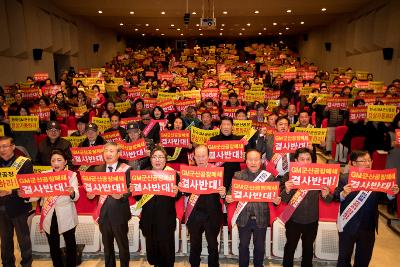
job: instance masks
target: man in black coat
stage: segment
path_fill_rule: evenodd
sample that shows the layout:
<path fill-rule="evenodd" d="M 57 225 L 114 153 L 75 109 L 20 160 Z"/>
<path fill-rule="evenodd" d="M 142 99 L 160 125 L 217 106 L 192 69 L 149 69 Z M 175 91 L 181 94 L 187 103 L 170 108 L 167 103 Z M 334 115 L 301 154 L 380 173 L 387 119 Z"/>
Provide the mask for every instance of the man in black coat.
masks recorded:
<path fill-rule="evenodd" d="M 208 266 L 219 266 L 219 255 L 217 238 L 220 232 L 220 229 L 223 222 L 223 218 L 222 207 L 220 199 L 225 197 L 226 191 L 224 186 L 218 187 L 218 193 L 199 195 L 186 224 L 188 228 L 190 236 L 190 252 L 189 261 L 192 266 L 200 267 L 200 256 L 202 248 L 202 235 L 204 231 L 208 246 Z M 209 157 L 208 152 L 208 148 L 204 145 L 198 145 L 194 151 L 194 158 L 198 167 L 205 168 L 214 167 L 208 161 Z"/>
<path fill-rule="evenodd" d="M 103 145 L 106 143 L 104 139 L 99 135 L 98 127 L 96 124 L 92 123 L 88 123 L 85 128 L 85 131 L 87 138 L 79 144 L 79 147 L 89 147 L 94 146 Z"/>
<path fill-rule="evenodd" d="M 158 144 L 160 141 L 160 127 L 159 123 L 152 124 L 151 119 L 151 113 L 149 109 L 142 109 L 140 115 L 141 113 L 141 121 L 138 122 L 140 130 L 141 130 L 145 137 L 153 140 L 154 144 Z"/>
<path fill-rule="evenodd" d="M 19 197 L 16 189 L 14 190 L 0 190 L 0 226 L 1 248 L 1 257 L 3 266 L 15 266 L 14 247 L 14 229 L 16 233 L 21 253 L 21 266 L 28 267 L 32 265 L 32 251 L 29 227 L 27 221 L 30 212 L 32 208 L 31 203 L 26 202 L 23 198 Z M 6 137 L 0 137 L 0 167 L 16 167 L 18 174 L 26 174 L 33 173 L 33 167 L 32 163 L 28 158 L 18 157 L 14 154 L 15 145 L 13 139 L 5 136 Z M 20 163 L 18 168 L 16 163 Z"/>
<path fill-rule="evenodd" d="M 339 253 L 337 267 L 347 267 L 351 266 L 351 260 L 355 244 L 356 245 L 354 266 L 367 267 L 371 259 L 375 240 L 375 230 L 378 231 L 378 203 L 380 198 L 386 194 L 379 192 L 371 192 L 362 205 L 348 221 L 346 224 L 338 223 L 339 233 Z M 335 199 L 341 202 L 339 216 L 341 216 L 346 209 L 358 195 L 360 191 L 352 191 L 352 187 L 348 182 L 348 174 L 341 175 L 338 186 L 335 190 Z M 371 169 L 372 163 L 371 157 L 367 151 L 353 151 L 350 156 L 350 165 L 359 168 Z M 388 199 L 393 199 L 395 194 L 399 194 L 399 187 L 396 185 L 392 187 L 393 195 L 387 195 Z"/>
<path fill-rule="evenodd" d="M 223 116 L 222 118 L 221 116 L 220 134 L 216 136 L 210 138 L 210 141 L 229 141 L 238 140 L 242 139 L 242 136 L 239 136 L 233 135 L 233 120 L 232 118 L 227 116 Z M 229 189 L 231 185 L 232 178 L 235 172 L 240 171 L 240 163 L 238 162 L 224 162 L 223 166 L 224 168 L 224 185 L 227 191 Z"/>
<path fill-rule="evenodd" d="M 116 263 L 114 247 L 114 239 L 116 240 L 119 250 L 120 266 L 124 267 L 128 267 L 130 258 L 129 250 L 128 231 L 128 221 L 130 220 L 131 216 L 128 198 L 129 197 L 129 193 L 121 195 L 114 195 L 107 196 L 104 203 L 101 207 L 98 221 L 104 247 L 105 266 L 109 267 L 113 267 Z M 117 144 L 109 141 L 104 147 L 103 157 L 106 163 L 95 167 L 94 172 L 125 172 L 126 176 L 126 182 L 128 189 L 130 182 L 130 166 L 120 162 L 119 158 L 121 151 Z M 86 195 L 89 199 L 93 199 L 95 196 L 91 194 Z"/>

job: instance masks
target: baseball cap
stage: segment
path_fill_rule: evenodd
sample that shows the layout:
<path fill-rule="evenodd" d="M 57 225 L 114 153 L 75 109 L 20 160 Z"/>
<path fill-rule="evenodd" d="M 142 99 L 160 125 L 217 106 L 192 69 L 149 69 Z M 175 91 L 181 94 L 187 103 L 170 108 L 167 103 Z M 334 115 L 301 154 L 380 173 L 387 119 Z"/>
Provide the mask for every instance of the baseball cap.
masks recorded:
<path fill-rule="evenodd" d="M 47 124 L 47 130 L 54 129 L 60 130 L 61 129 L 60 124 L 56 121 L 49 121 Z"/>
<path fill-rule="evenodd" d="M 131 122 L 127 124 L 127 130 L 136 130 L 140 129 L 139 126 L 140 125 L 136 122 Z"/>
<path fill-rule="evenodd" d="M 85 128 L 85 131 L 93 130 L 94 131 L 98 131 L 98 126 L 96 124 L 92 123 L 88 123 Z"/>

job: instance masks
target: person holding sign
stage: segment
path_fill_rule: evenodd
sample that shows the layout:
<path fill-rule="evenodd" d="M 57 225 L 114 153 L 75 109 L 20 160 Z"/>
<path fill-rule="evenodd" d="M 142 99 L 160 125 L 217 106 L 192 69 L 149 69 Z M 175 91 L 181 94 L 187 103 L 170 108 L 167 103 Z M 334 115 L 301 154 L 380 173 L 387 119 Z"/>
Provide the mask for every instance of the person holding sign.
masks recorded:
<path fill-rule="evenodd" d="M 287 173 L 283 178 L 284 188 L 281 193 L 282 201 L 289 204 L 282 213 L 279 218 L 285 224 L 287 241 L 284 248 L 283 267 L 293 267 L 293 262 L 294 254 L 300 237 L 302 241 L 302 259 L 301 266 L 312 266 L 313 252 L 313 245 L 317 234 L 319 215 L 319 208 L 318 204 L 320 195 L 325 202 L 329 203 L 332 201 L 333 197 L 328 186 L 324 186 L 322 190 L 310 190 L 294 189 L 294 182 L 288 179 Z M 304 164 L 312 164 L 312 151 L 307 148 L 298 148 L 294 154 L 295 161 Z M 291 204 L 295 202 L 299 203 L 296 208 L 295 204 Z"/>
<path fill-rule="evenodd" d="M 216 136 L 210 138 L 210 141 L 227 141 L 240 140 L 242 136 L 237 136 L 233 134 L 233 119 L 230 117 L 224 116 L 221 118 L 220 133 L 220 134 Z M 240 171 L 240 163 L 238 162 L 226 162 L 222 165 L 224 168 L 224 186 L 228 189 L 229 189 L 231 184 L 232 178 L 234 174 L 236 171 Z"/>
<path fill-rule="evenodd" d="M 266 230 L 270 222 L 270 210 L 267 202 L 239 202 L 232 219 L 232 226 L 237 224 L 238 228 L 240 241 L 239 246 L 239 267 L 249 266 L 250 257 L 249 252 L 249 244 L 253 234 L 254 251 L 253 262 L 255 267 L 259 267 L 263 266 L 265 251 Z M 255 186 L 259 182 L 270 182 L 275 180 L 274 176 L 266 171 L 261 169 L 262 164 L 261 157 L 261 153 L 256 150 L 252 149 L 246 152 L 246 162 L 247 168 L 239 172 L 235 172 L 234 177 L 235 179 L 254 182 Z M 226 203 L 233 203 L 234 199 L 230 189 L 226 198 Z M 273 199 L 274 205 L 279 205 L 282 199 L 278 196 Z"/>
<path fill-rule="evenodd" d="M 140 112 L 141 120 L 139 123 L 139 127 L 145 137 L 153 140 L 154 143 L 157 144 L 160 142 L 160 137 L 159 133 L 160 131 L 160 127 L 159 123 L 151 119 L 151 113 L 149 109 L 142 109 Z"/>
<path fill-rule="evenodd" d="M 129 144 L 130 143 L 138 141 L 140 138 L 144 138 L 147 148 L 146 153 L 146 157 L 140 159 L 128 161 L 128 165 L 130 165 L 131 166 L 133 170 L 142 170 L 148 168 L 150 165 L 150 160 L 149 158 L 150 152 L 154 147 L 155 146 L 152 140 L 144 137 L 141 131 L 140 132 L 139 124 L 136 122 L 131 122 L 127 124 L 127 136 L 126 136 L 124 141 Z"/>
<path fill-rule="evenodd" d="M 350 183 L 348 183 L 349 175 L 344 173 L 340 178 L 339 184 L 335 191 L 335 200 L 340 201 L 340 212 L 338 220 L 339 238 L 339 244 L 338 267 L 346 267 L 351 266 L 351 260 L 354 248 L 356 244 L 354 262 L 354 266 L 368 266 L 371 259 L 375 240 L 375 232 L 378 228 L 378 204 L 379 200 L 384 194 L 380 192 L 364 191 L 355 191 Z M 367 151 L 353 151 L 350 155 L 350 165 L 354 167 L 360 168 L 360 170 L 371 170 L 372 162 L 370 155 Z M 399 193 L 399 186 L 396 184 L 390 188 L 391 194 L 387 194 L 388 199 L 393 199 L 395 195 Z"/>
<path fill-rule="evenodd" d="M 141 218 L 139 226 L 146 240 L 146 250 L 147 260 L 151 265 L 168 267 L 169 266 L 174 266 L 175 258 L 175 241 L 174 234 L 176 226 L 176 217 L 175 200 L 182 195 L 178 195 L 178 186 L 174 185 L 173 190 L 175 197 L 176 198 L 162 195 L 142 195 L 137 205 L 137 208 L 142 208 Z M 166 166 L 167 154 L 163 148 L 157 145 L 152 151 L 150 155 L 151 166 L 151 170 L 157 171 L 170 170 L 174 170 Z M 131 182 L 131 190 L 133 193 L 135 184 Z"/>
<path fill-rule="evenodd" d="M 15 230 L 18 240 L 19 247 L 21 252 L 21 266 L 28 267 L 32 265 L 32 251 L 29 227 L 27 222 L 29 214 L 32 208 L 32 205 L 24 199 L 18 196 L 17 188 L 8 189 L 0 188 L 0 228 L 1 250 L 1 257 L 3 266 L 15 266 L 14 247 L 14 230 Z M 30 159 L 20 156 L 18 157 L 14 154 L 15 146 L 13 138 L 4 136 L 0 138 L 0 172 L 3 167 L 14 167 L 17 174 L 28 174 L 33 173 L 33 166 Z"/>
<path fill-rule="evenodd" d="M 220 229 L 223 222 L 223 215 L 221 202 L 220 200 L 225 197 L 226 191 L 224 186 L 219 186 L 216 193 L 200 195 L 191 194 L 188 201 L 185 214 L 186 220 L 186 224 L 188 228 L 190 236 L 190 252 L 189 261 L 192 266 L 200 266 L 200 256 L 202 248 L 202 234 L 205 233 L 208 247 L 208 266 L 219 266 L 219 255 L 217 238 L 220 232 Z M 216 166 L 209 163 L 208 164 L 209 154 L 207 146 L 203 145 L 198 145 L 194 151 L 194 157 L 197 167 L 202 168 L 211 168 Z"/>
<path fill-rule="evenodd" d="M 62 234 L 64 238 L 66 247 L 66 266 L 76 266 L 76 261 L 77 249 L 76 245 L 75 232 L 78 221 L 78 217 L 74 202 L 78 200 L 79 196 L 78 183 L 76 172 L 68 171 L 68 178 L 70 186 L 66 188 L 70 195 L 55 196 L 51 196 L 43 198 L 41 203 L 42 205 L 40 221 L 40 229 L 45 231 L 48 240 L 53 266 L 58 267 L 63 267 L 62 256 L 60 245 L 60 234 Z M 57 172 L 65 170 L 67 163 L 66 156 L 64 152 L 60 150 L 53 150 L 51 154 L 51 164 L 52 170 L 43 172 Z M 32 198 L 28 201 L 34 202 L 40 198 Z"/>
<path fill-rule="evenodd" d="M 105 266 L 112 267 L 116 265 L 114 246 L 114 239 L 116 240 L 119 250 L 120 263 L 121 267 L 128 267 L 130 256 L 129 252 L 128 229 L 128 221 L 130 220 L 131 216 L 128 198 L 129 194 L 125 194 L 101 195 L 94 216 L 94 220 L 99 223 L 100 231 L 102 235 L 102 240 L 104 248 Z M 120 172 L 125 173 L 127 187 L 130 183 L 130 178 L 129 174 L 130 168 L 127 164 L 121 162 L 119 158 L 121 151 L 118 145 L 112 141 L 104 145 L 103 156 L 105 163 L 94 168 L 94 172 Z M 87 193 L 88 199 L 93 199 L 95 195 Z"/>
<path fill-rule="evenodd" d="M 85 128 L 86 139 L 79 144 L 79 147 L 90 147 L 95 146 L 102 145 L 106 143 L 102 136 L 99 135 L 98 126 L 94 123 L 88 123 Z"/>

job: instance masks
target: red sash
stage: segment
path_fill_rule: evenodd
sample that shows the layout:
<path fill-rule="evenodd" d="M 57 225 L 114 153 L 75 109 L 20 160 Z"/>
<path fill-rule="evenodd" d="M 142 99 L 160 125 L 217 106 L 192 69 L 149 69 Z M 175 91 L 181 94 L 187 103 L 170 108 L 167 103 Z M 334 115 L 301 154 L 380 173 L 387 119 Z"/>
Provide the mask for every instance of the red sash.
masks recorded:
<path fill-rule="evenodd" d="M 285 208 L 283 212 L 278 216 L 278 220 L 279 220 L 284 224 L 290 219 L 296 209 L 300 204 L 308 193 L 308 190 L 299 190 L 301 189 L 297 190 L 288 204 Z"/>
<path fill-rule="evenodd" d="M 154 127 L 157 123 L 155 120 L 151 120 L 149 124 L 144 128 L 143 133 L 145 137 L 147 137 L 149 133 Z"/>
<path fill-rule="evenodd" d="M 39 227 L 40 231 L 43 231 L 43 224 L 44 220 L 47 216 L 50 211 L 51 210 L 52 210 L 55 205 L 57 200 L 58 200 L 59 196 L 49 196 L 51 197 L 47 197 L 46 200 L 43 205 L 40 218 Z M 68 178 L 71 179 L 73 175 L 73 173 L 72 171 L 68 171 Z"/>
<path fill-rule="evenodd" d="M 106 200 L 108 196 L 106 195 L 101 195 L 99 199 L 98 204 L 95 211 L 94 212 L 92 216 L 95 222 L 98 222 L 100 215 L 101 209 Z M 117 169 L 115 172 L 123 172 L 125 173 L 130 167 L 130 166 L 124 163 L 121 163 L 121 164 Z"/>

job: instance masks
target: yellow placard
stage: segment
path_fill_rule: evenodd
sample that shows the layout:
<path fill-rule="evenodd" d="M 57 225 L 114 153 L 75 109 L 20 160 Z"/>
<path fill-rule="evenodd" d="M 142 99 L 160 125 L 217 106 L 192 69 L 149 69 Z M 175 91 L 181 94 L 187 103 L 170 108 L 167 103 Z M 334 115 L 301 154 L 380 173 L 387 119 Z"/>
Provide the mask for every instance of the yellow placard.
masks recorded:
<path fill-rule="evenodd" d="M 42 166 L 34 165 L 33 168 L 33 173 L 43 173 L 41 172 L 52 170 L 52 167 L 50 166 Z"/>
<path fill-rule="evenodd" d="M 200 102 L 201 100 L 201 91 L 199 90 L 192 90 L 188 91 L 182 91 L 178 94 L 184 99 L 185 98 L 193 99 L 196 99 L 197 102 Z"/>
<path fill-rule="evenodd" d="M 329 94 L 318 94 L 318 100 L 319 98 L 318 103 L 320 105 L 327 105 L 327 99 L 332 96 Z"/>
<path fill-rule="evenodd" d="M 268 110 L 271 111 L 274 109 L 272 108 L 278 107 L 280 103 L 280 102 L 279 98 L 278 100 L 268 100 Z"/>
<path fill-rule="evenodd" d="M 39 127 L 39 117 L 37 116 L 10 116 L 9 118 L 10 126 L 13 131 L 37 131 Z"/>
<path fill-rule="evenodd" d="M 191 127 L 191 142 L 197 144 L 204 144 L 208 141 L 209 141 L 211 137 L 218 135 L 220 132 L 220 130 L 219 129 L 213 130 L 205 130 L 195 127 Z"/>
<path fill-rule="evenodd" d="M 131 106 L 130 102 L 117 102 L 119 103 L 115 103 L 115 109 L 119 112 L 121 113 L 126 111 L 131 108 Z"/>
<path fill-rule="evenodd" d="M 178 85 L 187 86 L 188 84 L 188 78 L 186 77 L 177 77 L 174 79 L 174 83 Z"/>
<path fill-rule="evenodd" d="M 219 76 L 219 81 L 223 81 L 224 80 L 228 81 L 232 81 L 232 74 L 228 72 L 226 73 L 221 73 L 217 76 Z"/>
<path fill-rule="evenodd" d="M 263 85 L 261 84 L 252 84 L 250 89 L 253 90 L 254 90 L 258 91 L 263 90 Z"/>
<path fill-rule="evenodd" d="M 125 84 L 124 83 L 124 78 L 116 78 L 114 77 L 110 79 L 115 82 L 113 83 L 117 85 L 117 86 Z"/>
<path fill-rule="evenodd" d="M 93 117 L 91 122 L 97 125 L 100 132 L 104 132 L 107 129 L 111 128 L 110 118 L 105 118 Z"/>
<path fill-rule="evenodd" d="M 257 101 L 263 103 L 264 101 L 265 96 L 265 92 L 264 91 L 260 91 L 246 90 L 245 93 L 245 101 L 248 102 L 253 102 Z"/>
<path fill-rule="evenodd" d="M 396 106 L 384 105 L 369 105 L 367 111 L 367 117 L 368 121 L 383 122 L 392 122 L 394 118 L 396 115 Z"/>
<path fill-rule="evenodd" d="M 4 125 L 0 125 L 0 137 L 3 136 L 5 136 L 4 129 Z"/>
<path fill-rule="evenodd" d="M 88 111 L 87 108 L 87 106 L 85 105 L 81 105 L 83 106 L 76 107 L 72 107 L 72 109 L 76 115 L 81 115 Z"/>
<path fill-rule="evenodd" d="M 13 167 L 6 167 L 4 168 L 0 168 L 0 190 L 8 191 L 11 190 L 19 188 L 19 186 L 18 182 L 16 178 L 16 169 Z"/>
<path fill-rule="evenodd" d="M 106 92 L 112 93 L 113 92 L 118 92 L 118 88 L 119 84 L 113 83 L 107 83 L 106 85 L 105 83 L 105 88 Z"/>
<path fill-rule="evenodd" d="M 380 93 L 384 92 L 384 82 L 382 81 L 369 81 L 368 85 L 369 89 L 374 90 L 374 93 Z"/>
<path fill-rule="evenodd" d="M 300 96 L 308 96 L 310 93 L 311 95 L 311 93 L 314 88 L 312 87 L 302 87 L 300 90 Z"/>
<path fill-rule="evenodd" d="M 295 127 L 295 132 L 301 132 L 308 133 L 311 139 L 312 144 L 320 144 L 325 141 L 327 132 L 327 128 L 311 128 L 299 127 Z"/>
<path fill-rule="evenodd" d="M 14 98 L 12 97 L 7 97 L 6 99 L 6 103 L 8 106 L 15 102 L 16 102 Z"/>
<path fill-rule="evenodd" d="M 166 100 L 177 100 L 179 96 L 178 97 L 177 93 L 164 92 L 159 92 L 157 96 L 157 100 L 159 101 Z"/>
<path fill-rule="evenodd" d="M 67 140 L 71 143 L 72 147 L 78 147 L 80 143 L 82 143 L 86 138 L 86 136 L 84 135 L 82 136 L 74 136 L 62 137 Z"/>
<path fill-rule="evenodd" d="M 252 121 L 250 120 L 234 120 L 234 123 L 233 134 L 238 136 L 247 135 L 249 134 L 252 128 Z"/>

